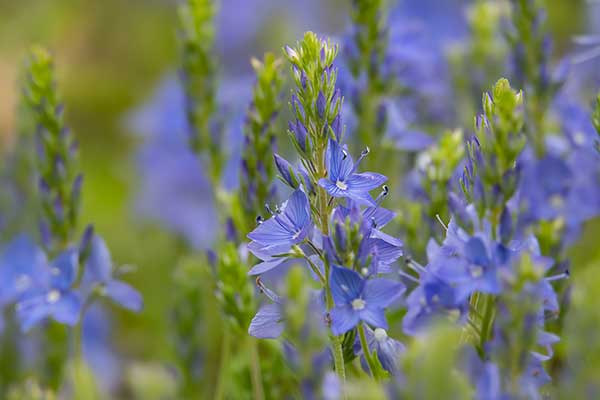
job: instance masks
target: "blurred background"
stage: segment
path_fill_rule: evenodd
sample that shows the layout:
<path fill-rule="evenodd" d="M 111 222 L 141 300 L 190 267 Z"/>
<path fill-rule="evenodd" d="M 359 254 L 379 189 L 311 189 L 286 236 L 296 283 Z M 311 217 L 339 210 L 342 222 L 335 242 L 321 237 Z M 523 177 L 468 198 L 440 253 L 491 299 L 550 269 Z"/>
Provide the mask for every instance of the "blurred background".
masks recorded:
<path fill-rule="evenodd" d="M 132 123 L 137 110 L 149 101 L 166 77 L 176 75 L 178 56 L 176 1 L 166 0 L 0 0 L 0 147 L 4 158 L 14 145 L 17 128 L 17 113 L 19 69 L 30 45 L 40 44 L 49 48 L 55 56 L 59 87 L 66 107 L 66 120 L 81 143 L 81 167 L 85 177 L 82 221 L 93 221 L 97 230 L 107 241 L 116 263 L 134 266 L 134 271 L 125 278 L 141 291 L 145 304 L 144 312 L 137 314 L 110 308 L 114 328 L 108 333 L 117 353 L 122 355 L 131 374 L 135 374 L 136 366 L 156 365 L 160 369 L 171 356 L 167 331 L 170 285 L 165 284 L 186 246 L 180 239 L 138 215 L 134 200 L 140 184 L 136 164 L 136 151 L 143 139 L 139 132 L 133 132 Z M 349 0 L 220 0 L 217 24 L 217 47 L 220 57 L 222 80 L 246 77 L 251 71 L 250 56 L 261 56 L 266 51 L 280 52 L 282 45 L 295 42 L 306 29 L 333 36 L 342 34 L 348 22 Z M 465 6 L 469 1 L 404 0 L 398 7 L 413 20 L 434 28 L 427 32 L 449 48 L 465 34 Z M 600 12 L 582 0 L 548 0 L 549 24 L 555 40 L 554 58 L 558 59 L 572 49 L 571 37 L 596 28 L 590 25 L 590 15 Z M 577 254 L 598 254 L 594 243 L 584 244 L 586 250 Z"/>

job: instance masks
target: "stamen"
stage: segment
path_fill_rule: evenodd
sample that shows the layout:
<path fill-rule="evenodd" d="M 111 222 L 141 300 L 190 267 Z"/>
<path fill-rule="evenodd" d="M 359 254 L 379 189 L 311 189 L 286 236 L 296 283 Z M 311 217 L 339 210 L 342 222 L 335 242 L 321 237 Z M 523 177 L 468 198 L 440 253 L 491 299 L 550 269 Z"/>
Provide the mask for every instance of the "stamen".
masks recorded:
<path fill-rule="evenodd" d="M 258 226 L 259 225 L 263 223 L 264 222 L 264 218 L 260 215 L 259 214 L 256 218 L 256 222 Z"/>
<path fill-rule="evenodd" d="M 568 279 L 570 276 L 570 271 L 568 270 L 562 273 L 544 278 L 546 281 L 550 282 L 563 279 Z"/>
<path fill-rule="evenodd" d="M 421 273 L 425 272 L 425 268 L 413 260 L 411 259 L 410 259 L 406 261 L 407 266 L 414 270 L 416 272 L 420 275 Z"/>
<path fill-rule="evenodd" d="M 443 227 L 446 231 L 448 231 L 448 227 L 447 226 L 442 220 L 439 214 L 436 214 L 436 218 L 438 221 Z"/>
<path fill-rule="evenodd" d="M 398 273 L 399 275 L 408 279 L 415 283 L 419 284 L 420 282 L 418 279 L 411 275 L 401 270 L 399 270 Z"/>
<path fill-rule="evenodd" d="M 357 169 L 359 165 L 365 156 L 369 154 L 370 150 L 368 146 L 362 151 L 361 152 L 360 156 L 358 159 L 354 164 L 350 174 L 354 173 Z"/>
<path fill-rule="evenodd" d="M 275 214 L 272 210 L 268 203 L 264 203 L 266 204 L 264 206 L 267 211 L 268 212 L 272 215 L 276 215 Z"/>
<path fill-rule="evenodd" d="M 383 200 L 389 193 L 389 188 L 387 185 L 383 185 L 382 188 L 382 190 L 375 200 L 376 205 L 375 209 L 380 205 Z"/>

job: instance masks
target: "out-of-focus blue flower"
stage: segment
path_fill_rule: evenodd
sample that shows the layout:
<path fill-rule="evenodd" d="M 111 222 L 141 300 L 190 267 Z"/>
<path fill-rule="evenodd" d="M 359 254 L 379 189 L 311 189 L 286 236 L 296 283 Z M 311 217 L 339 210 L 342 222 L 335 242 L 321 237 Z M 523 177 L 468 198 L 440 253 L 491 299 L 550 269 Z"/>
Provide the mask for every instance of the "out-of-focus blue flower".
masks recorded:
<path fill-rule="evenodd" d="M 330 312 L 332 332 L 336 335 L 344 334 L 362 321 L 376 327 L 387 329 L 387 323 L 383 310 L 401 296 L 405 289 L 402 283 L 380 278 L 365 280 L 356 272 L 346 268 L 333 265 L 330 282 L 332 295 L 336 305 Z"/>
<path fill-rule="evenodd" d="M 88 292 L 94 289 L 99 288 L 102 294 L 115 302 L 125 308 L 136 312 L 141 310 L 143 306 L 142 298 L 138 291 L 125 282 L 115 279 L 113 272 L 113 264 L 109 250 L 104 241 L 100 236 L 95 235 L 91 240 L 88 257 L 86 261 L 83 279 L 82 283 L 84 292 Z"/>
<path fill-rule="evenodd" d="M 325 2 L 318 0 L 305 0 L 301 2 L 276 0 L 223 0 L 219 4 L 216 22 L 217 38 L 217 44 L 216 48 L 223 60 L 223 67 L 229 73 L 247 72 L 249 66 L 248 59 L 269 49 L 264 49 L 264 42 L 276 46 L 295 38 L 308 31 L 322 32 L 326 31 L 331 33 L 343 21 L 343 14 L 330 2 Z"/>
<path fill-rule="evenodd" d="M 361 160 L 369 152 L 364 150 L 356 164 L 343 147 L 332 139 L 330 139 L 326 158 L 326 166 L 328 173 L 328 177 L 320 179 L 318 183 L 322 187 L 326 189 L 331 196 L 340 198 L 341 197 L 351 199 L 365 205 L 376 205 L 369 192 L 383 184 L 388 178 L 380 174 L 371 172 L 357 173 L 355 172 Z"/>
<path fill-rule="evenodd" d="M 452 317 L 458 320 L 465 316 L 465 314 L 468 309 L 468 304 L 465 300 L 460 298 L 456 289 L 447 282 L 441 279 L 432 273 L 422 270 L 420 277 L 419 284 L 408 296 L 406 302 L 407 308 L 407 312 L 403 320 L 403 330 L 406 334 L 413 335 L 417 334 L 423 329 L 427 328 L 431 322 L 438 318 Z"/>
<path fill-rule="evenodd" d="M 444 42 L 450 37 L 446 34 L 436 38 L 433 32 L 439 33 L 440 24 L 430 24 L 431 16 L 416 20 L 412 15 L 416 13 L 421 15 L 421 4 L 395 6 L 387 21 L 378 21 L 379 26 L 383 24 L 385 31 L 380 33 L 384 51 L 380 54 L 368 54 L 371 68 L 376 70 L 375 75 L 385 83 L 385 90 L 379 90 L 377 102 L 377 125 L 384 133 L 387 140 L 391 141 L 400 149 L 410 151 L 420 151 L 434 141 L 423 129 L 431 124 L 448 120 L 452 113 L 448 68 L 443 50 Z M 367 75 L 366 71 L 354 71 L 360 63 L 361 56 L 356 40 L 364 26 L 353 26 L 343 41 L 344 66 L 340 70 L 338 81 L 340 87 L 352 105 L 351 112 L 347 113 L 345 121 L 349 131 L 352 135 L 358 126 L 358 115 L 364 107 L 365 98 L 373 95 L 369 88 L 372 71 Z M 452 27 L 466 27 L 464 20 L 459 23 L 453 19 Z M 359 132 L 363 141 L 367 132 Z M 433 7 L 438 11 L 443 8 L 439 6 Z M 454 12 L 461 7 L 451 7 Z"/>
<path fill-rule="evenodd" d="M 600 173 L 600 157 L 593 146 L 597 136 L 591 121 L 591 115 L 580 106 L 563 98 L 558 100 L 555 106 L 564 136 L 555 137 L 547 142 L 547 151 L 543 157 L 537 158 L 530 152 L 526 152 L 520 160 L 522 176 L 517 196 L 513 201 L 520 207 L 519 222 L 521 227 L 541 221 L 561 220 L 565 227 L 563 245 L 572 243 L 577 237 L 584 222 L 600 214 Z"/>
<path fill-rule="evenodd" d="M 79 322 L 82 306 L 82 300 L 80 294 L 72 287 L 77 278 L 78 264 L 78 252 L 71 248 L 61 252 L 52 262 L 47 263 L 44 256 L 44 263 L 36 267 L 37 270 L 46 269 L 46 279 L 33 292 L 19 300 L 16 306 L 16 313 L 22 330 L 27 331 L 49 317 L 61 323 L 73 326 Z M 34 247 L 31 251 L 35 252 L 39 251 Z"/>
<path fill-rule="evenodd" d="M 215 230 L 206 227 L 218 225 L 210 183 L 201 166 L 201 161 L 188 147 L 189 127 L 185 113 L 185 97 L 181 85 L 173 75 L 164 80 L 150 100 L 131 116 L 130 123 L 131 129 L 142 135 L 143 140 L 137 155 L 137 164 L 140 177 L 140 185 L 136 200 L 136 207 L 141 216 L 158 222 L 170 230 L 181 235 L 195 248 L 206 248 L 212 243 Z M 251 79 L 242 79 L 230 80 L 218 89 L 219 116 L 224 122 L 224 140 L 231 144 L 227 147 L 229 152 L 228 163 L 225 168 L 223 183 L 226 188 L 236 187 L 239 171 L 242 131 L 246 100 L 250 97 Z"/>
<path fill-rule="evenodd" d="M 106 397 L 115 392 L 121 383 L 122 369 L 121 361 L 117 355 L 111 343 L 111 331 L 112 325 L 108 314 L 104 308 L 98 303 L 90 306 L 86 311 L 82 323 L 82 351 L 85 358 L 94 373 L 97 382 L 97 386 Z"/>
<path fill-rule="evenodd" d="M 16 301 L 24 297 L 33 295 L 38 288 L 44 284 L 48 279 L 47 260 L 45 253 L 35 244 L 29 236 L 21 234 L 6 245 L 2 252 L 0 260 L 0 307 Z"/>
<path fill-rule="evenodd" d="M 365 330 L 368 346 L 371 352 L 376 352 L 378 358 L 383 368 L 393 375 L 397 375 L 400 370 L 400 358 L 406 349 L 406 346 L 400 342 L 388 336 L 387 331 L 382 328 L 378 328 L 372 329 L 368 327 Z M 360 343 L 357 338 L 354 348 L 356 353 L 358 354 L 362 352 Z M 364 354 L 360 361 L 365 365 Z"/>
<path fill-rule="evenodd" d="M 275 214 L 269 219 L 259 224 L 257 228 L 248 234 L 248 238 L 253 241 L 247 247 L 252 253 L 264 261 L 252 268 L 249 274 L 254 275 L 261 274 L 270 270 L 281 264 L 287 258 L 283 257 L 275 257 L 289 252 L 293 246 L 302 242 L 311 232 L 313 226 L 310 214 L 309 202 L 306 196 L 302 190 L 297 189 Z"/>

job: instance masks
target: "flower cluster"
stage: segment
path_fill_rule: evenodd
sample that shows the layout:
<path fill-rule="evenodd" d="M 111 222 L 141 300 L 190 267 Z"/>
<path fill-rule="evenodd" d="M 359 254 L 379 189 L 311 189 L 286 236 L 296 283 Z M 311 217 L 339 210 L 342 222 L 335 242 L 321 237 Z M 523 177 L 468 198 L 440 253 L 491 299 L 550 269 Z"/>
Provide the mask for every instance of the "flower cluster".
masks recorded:
<path fill-rule="evenodd" d="M 257 228 L 247 235 L 251 241 L 247 248 L 262 261 L 251 269 L 250 275 L 263 274 L 281 265 L 288 259 L 300 259 L 307 264 L 322 289 L 321 309 L 314 318 L 325 318 L 332 335 L 332 351 L 338 376 L 344 378 L 344 358 L 339 337 L 357 328 L 361 339 L 363 353 L 368 362 L 372 375 L 378 373 L 370 352 L 375 343 L 385 342 L 387 323 L 384 312 L 405 290 L 401 282 L 378 277 L 383 273 L 389 272 L 389 265 L 402 256 L 402 245 L 399 240 L 379 230 L 393 217 L 393 213 L 378 206 L 388 192 L 387 186 L 375 200 L 370 192 L 381 186 L 388 178 L 378 173 L 358 172 L 359 163 L 369 152 L 367 148 L 355 163 L 342 142 L 340 127 L 342 97 L 335 87 L 336 70 L 332 65 L 337 49 L 309 32 L 296 48 L 287 47 L 286 51 L 296 82 L 297 90 L 291 101 L 296 120 L 290 127 L 290 133 L 302 164 L 302 169 L 296 168 L 280 156 L 276 156 L 276 164 L 284 181 L 294 190 L 290 198 L 265 221 L 260 220 Z M 263 306 L 251 324 L 250 332 L 257 337 L 274 337 L 282 333 L 281 313 L 277 298 L 270 297 L 275 303 Z M 377 330 L 377 340 L 373 341 L 373 333 L 367 343 L 364 325 Z M 384 363 L 390 370 L 394 364 L 384 357 L 393 357 L 383 353 Z"/>
<path fill-rule="evenodd" d="M 166 79 L 150 101 L 128 121 L 143 136 L 135 151 L 139 177 L 135 211 L 160 225 L 128 225 L 129 219 L 81 225 L 83 203 L 86 217 L 107 200 L 102 195 L 82 203 L 83 176 L 78 162 L 79 144 L 67 126 L 64 109 L 56 87 L 52 56 L 35 47 L 24 63 L 22 109 L 18 119 L 19 137 L 0 175 L 0 398 L 255 398 L 414 398 L 537 399 L 567 395 L 586 398 L 598 391 L 595 328 L 598 251 L 593 242 L 600 214 L 600 103 L 592 69 L 598 41 L 594 35 L 581 36 L 573 44 L 591 49 L 552 63 L 571 44 L 563 39 L 553 55 L 550 36 L 558 36 L 562 5 L 549 4 L 554 34 L 547 29 L 544 9 L 537 0 L 423 1 L 394 4 L 381 0 L 354 0 L 348 4 L 349 24 L 337 41 L 311 32 L 339 29 L 340 9 L 314 15 L 315 0 L 295 4 L 271 0 L 230 1 L 186 0 L 178 7 L 179 73 Z M 122 313 L 112 325 L 106 303 L 137 312 L 143 309 L 142 295 L 133 286 L 149 292 L 146 310 L 133 322 Z M 125 279 L 129 267 L 114 264 L 107 243 L 115 243 L 115 259 L 124 255 L 150 268 Z M 284 46 L 281 58 L 267 51 L 261 59 L 250 56 L 260 46 L 282 45 L 299 33 L 308 30 L 296 45 Z M 86 187 L 97 188 L 105 180 L 93 172 L 94 157 L 85 163 Z M 111 335 L 124 341 L 127 361 L 108 343 Z M 282 110 L 284 88 L 289 88 L 289 110 Z M 573 21 L 585 6 L 573 3 Z M 157 235 L 161 226 L 175 236 Z M 130 178 L 118 162 L 114 169 Z M 90 142 L 82 140 L 83 156 Z"/>

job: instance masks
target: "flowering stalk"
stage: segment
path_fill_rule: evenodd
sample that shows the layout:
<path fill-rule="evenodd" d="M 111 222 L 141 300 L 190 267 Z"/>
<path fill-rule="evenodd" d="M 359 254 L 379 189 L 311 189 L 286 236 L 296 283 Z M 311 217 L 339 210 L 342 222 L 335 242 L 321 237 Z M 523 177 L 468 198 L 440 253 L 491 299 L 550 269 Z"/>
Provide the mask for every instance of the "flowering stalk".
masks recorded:
<path fill-rule="evenodd" d="M 490 0 L 478 0 L 469 6 L 467 15 L 470 34 L 468 39 L 464 45 L 458 44 L 453 48 L 449 56 L 449 60 L 451 68 L 453 81 L 456 91 L 458 110 L 460 121 L 470 121 L 479 106 L 482 89 L 489 86 L 496 78 L 504 73 L 503 67 L 508 47 L 502 36 L 498 34 L 503 17 L 507 14 L 506 4 Z"/>
<path fill-rule="evenodd" d="M 403 211 L 411 216 L 402 219 L 401 223 L 406 236 L 407 247 L 411 249 L 414 258 L 424 254 L 428 241 L 432 237 L 439 241 L 443 240 L 445 232 L 439 220 L 446 221 L 450 218 L 449 201 L 448 195 L 454 196 L 451 191 L 453 184 L 453 178 L 457 169 L 462 162 L 465 154 L 464 143 L 464 136 L 461 130 L 443 132 L 436 144 L 431 145 L 428 149 L 419 154 L 416 161 L 416 170 L 419 181 L 419 187 L 414 196 L 416 201 L 404 205 Z"/>
<path fill-rule="evenodd" d="M 214 51 L 214 30 L 215 0 L 188 0 L 179 8 L 180 30 L 180 36 L 182 51 L 182 64 L 181 77 L 185 91 L 186 101 L 186 114 L 191 130 L 189 140 L 190 146 L 196 154 L 206 153 L 208 158 L 206 165 L 213 183 L 218 185 L 224 162 L 220 150 L 220 145 L 214 132 L 214 116 L 216 109 L 216 98 L 217 68 Z"/>
<path fill-rule="evenodd" d="M 526 132 L 538 156 L 542 156 L 545 151 L 544 137 L 547 131 L 546 113 L 554 96 L 562 84 L 561 80 L 555 80 L 550 69 L 551 38 L 544 28 L 545 18 L 544 10 L 539 6 L 538 0 L 511 0 L 512 9 L 510 30 L 505 33 L 511 47 L 517 85 L 525 90 L 528 100 L 526 104 Z"/>
<path fill-rule="evenodd" d="M 36 127 L 38 187 L 42 214 L 40 224 L 41 238 L 47 250 L 53 257 L 64 250 L 72 239 L 76 230 L 79 211 L 82 176 L 76 172 L 76 161 L 77 145 L 70 132 L 64 125 L 64 107 L 60 104 L 56 89 L 55 74 L 53 60 L 49 52 L 39 47 L 33 47 L 25 65 L 26 71 L 23 95 Z M 52 349 L 46 352 L 45 359 L 47 366 L 49 387 L 56 390 L 61 383 L 68 352 L 66 330 L 59 323 L 51 323 L 46 330 L 46 338 Z"/>
<path fill-rule="evenodd" d="M 507 203 L 516 191 L 519 176 L 519 172 L 515 164 L 518 157 L 525 145 L 526 137 L 522 134 L 523 120 L 522 111 L 523 93 L 514 91 L 506 79 L 500 79 L 494 87 L 492 95 L 486 93 L 483 97 L 483 115 L 476 119 L 476 135 L 467 143 L 468 155 L 468 161 L 461 179 L 461 185 L 468 203 L 475 203 L 480 220 L 488 216 L 492 225 L 492 234 L 496 236 L 496 229 L 500 223 L 500 219 Z"/>
<path fill-rule="evenodd" d="M 318 228 L 324 235 L 328 234 L 328 218 L 331 208 L 327 193 L 324 188 L 317 186 L 319 180 L 326 177 L 328 172 L 325 164 L 327 144 L 329 140 L 341 140 L 341 118 L 339 114 L 343 100 L 339 91 L 335 87 L 337 72 L 333 65 L 338 49 L 330 43 L 319 39 L 313 32 L 305 33 L 303 41 L 298 43 L 296 48 L 286 47 L 285 53 L 292 66 L 292 70 L 297 92 L 292 96 L 291 106 L 296 119 L 295 124 L 291 123 L 289 133 L 293 143 L 298 151 L 302 163 L 308 174 L 308 184 L 316 189 L 316 207 L 311 207 L 312 214 Z M 340 337 L 331 333 L 330 337 L 336 372 L 341 380 L 345 381 L 345 370 Z M 326 307 L 329 312 L 334 306 L 329 283 L 330 267 L 326 262 L 324 273 L 325 279 Z"/>
<path fill-rule="evenodd" d="M 37 149 L 39 184 L 42 214 L 41 233 L 44 250 L 40 249 L 27 235 L 18 236 L 11 243 L 3 270 L 4 280 L 11 276 L 19 276 L 24 283 L 15 288 L 10 300 L 16 303 L 16 315 L 24 332 L 50 318 L 51 322 L 44 331 L 47 343 L 44 363 L 47 385 L 55 392 L 61 384 L 67 357 L 67 326 L 71 328 L 73 343 L 73 365 L 82 365 L 80 346 L 81 336 L 77 331 L 87 307 L 96 296 L 104 296 L 131 310 L 138 311 L 142 308 L 141 296 L 130 286 L 113 275 L 113 267 L 108 250 L 102 239 L 94 234 L 91 225 L 86 229 L 79 244 L 76 239 L 81 193 L 82 175 L 75 172 L 77 145 L 63 123 L 63 107 L 59 104 L 54 79 L 53 59 L 48 52 L 40 48 L 33 48 L 26 64 L 26 78 L 24 93 L 31 115 L 37 126 Z"/>
<path fill-rule="evenodd" d="M 244 135 L 244 147 L 242 151 L 242 160 L 240 186 L 237 198 L 240 207 L 232 206 L 232 211 L 240 210 L 244 213 L 233 217 L 239 232 L 247 233 L 254 227 L 255 217 L 263 211 L 265 205 L 273 200 L 274 189 L 273 182 L 275 175 L 275 166 L 272 161 L 273 149 L 275 145 L 276 120 L 281 108 L 281 100 L 283 80 L 281 74 L 281 60 L 276 58 L 272 53 L 266 53 L 263 61 L 253 58 L 251 62 L 256 75 L 256 81 L 253 93 L 253 99 L 248 109 L 247 114 Z"/>
<path fill-rule="evenodd" d="M 316 308 L 324 318 L 329 334 L 335 369 L 343 391 L 345 378 L 345 363 L 355 358 L 353 341 L 364 322 L 376 329 L 375 335 L 369 327 L 372 340 L 367 340 L 363 330 L 361 354 L 368 360 L 373 378 L 383 377 L 380 357 L 371 356 L 372 346 L 384 350 L 383 360 L 388 361 L 397 356 L 399 344 L 386 336 L 387 323 L 384 312 L 405 290 L 401 283 L 376 277 L 389 270 L 389 266 L 402 255 L 401 242 L 379 230 L 394 217 L 391 211 L 379 208 L 380 203 L 390 190 L 384 185 L 382 193 L 375 199 L 369 193 L 382 185 L 388 177 L 372 172 L 357 172 L 359 164 L 370 151 L 365 149 L 355 163 L 341 139 L 341 94 L 335 87 L 337 71 L 332 65 L 337 49 L 309 32 L 296 48 L 286 47 L 286 54 L 292 66 L 296 87 L 291 103 L 296 121 L 290 123 L 290 135 L 300 157 L 301 166 L 297 168 L 280 156 L 275 156 L 276 165 L 284 182 L 294 191 L 288 200 L 267 220 L 259 220 L 259 226 L 247 235 L 251 242 L 247 248 L 261 261 L 250 270 L 249 275 L 260 275 L 277 267 L 289 258 L 306 262 L 319 286 L 323 297 Z M 282 332 L 287 300 L 283 300 L 269 289 L 263 288 L 263 292 L 273 303 L 262 306 L 250 324 L 249 332 L 254 336 L 264 338 L 278 337 Z M 387 370 L 394 370 L 394 362 L 386 362 Z"/>
<path fill-rule="evenodd" d="M 382 75 L 381 67 L 386 53 L 388 36 L 387 32 L 386 9 L 383 0 L 352 0 L 351 18 L 353 25 L 346 51 L 348 66 L 355 80 L 365 79 L 365 83 L 359 96 L 353 99 L 353 105 L 356 113 L 357 121 L 356 133 L 359 143 L 374 143 L 379 147 L 383 134 L 383 130 L 378 119 L 378 113 L 382 100 L 382 95 L 388 91 L 390 82 L 385 82 Z"/>
<path fill-rule="evenodd" d="M 24 97 L 30 109 L 37 128 L 38 177 L 42 215 L 40 226 L 43 241 L 49 251 L 55 254 L 64 249 L 73 238 L 77 227 L 81 198 L 82 175 L 77 172 L 77 143 L 64 123 L 64 109 L 57 95 L 52 56 L 45 50 L 34 46 L 26 63 L 27 70 L 24 91 Z"/>

